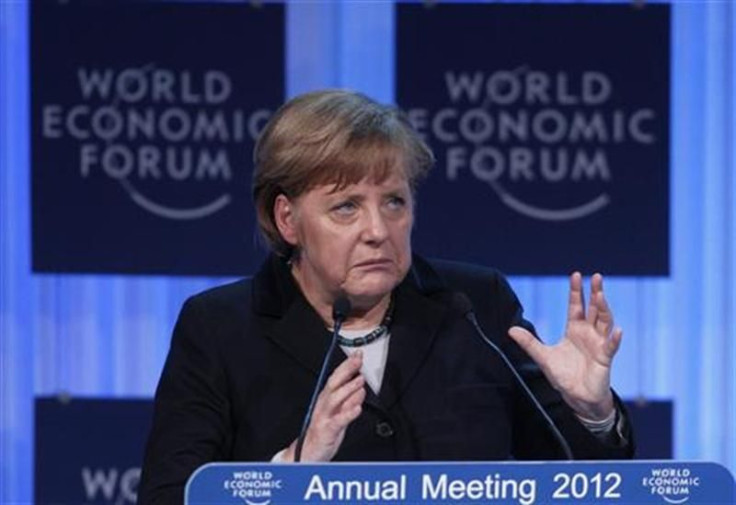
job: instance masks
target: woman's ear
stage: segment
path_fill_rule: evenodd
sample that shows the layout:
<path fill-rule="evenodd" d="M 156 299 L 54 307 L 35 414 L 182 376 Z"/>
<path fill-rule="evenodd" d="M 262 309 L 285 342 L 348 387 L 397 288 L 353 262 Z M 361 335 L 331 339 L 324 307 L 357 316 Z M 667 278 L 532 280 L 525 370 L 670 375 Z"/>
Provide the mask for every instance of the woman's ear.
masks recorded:
<path fill-rule="evenodd" d="M 298 246 L 298 237 L 296 229 L 296 220 L 295 209 L 291 201 L 283 194 L 279 194 L 274 201 L 274 221 L 282 237 L 290 246 Z"/>

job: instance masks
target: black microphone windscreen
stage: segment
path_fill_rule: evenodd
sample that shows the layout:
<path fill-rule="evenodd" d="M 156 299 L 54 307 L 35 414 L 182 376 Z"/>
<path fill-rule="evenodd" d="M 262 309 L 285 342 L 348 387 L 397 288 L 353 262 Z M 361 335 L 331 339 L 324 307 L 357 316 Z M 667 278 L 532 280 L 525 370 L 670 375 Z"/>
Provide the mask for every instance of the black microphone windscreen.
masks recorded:
<path fill-rule="evenodd" d="M 456 291 L 452 293 L 452 305 L 465 316 L 466 315 L 473 312 L 473 307 L 471 302 L 469 298 L 465 293 Z"/>
<path fill-rule="evenodd" d="M 334 321 L 344 321 L 347 317 L 351 310 L 351 304 L 348 298 L 344 296 L 339 296 L 336 300 L 333 305 L 333 309 L 332 316 Z"/>

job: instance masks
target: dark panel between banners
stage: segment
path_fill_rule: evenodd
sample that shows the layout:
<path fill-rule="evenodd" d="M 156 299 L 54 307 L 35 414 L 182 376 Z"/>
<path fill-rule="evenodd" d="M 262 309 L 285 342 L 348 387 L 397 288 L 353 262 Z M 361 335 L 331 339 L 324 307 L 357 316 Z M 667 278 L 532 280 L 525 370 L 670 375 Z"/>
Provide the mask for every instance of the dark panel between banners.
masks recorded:
<path fill-rule="evenodd" d="M 50 397 L 35 399 L 35 464 L 34 490 L 35 504 L 110 504 L 123 505 L 136 503 L 145 446 L 153 415 L 153 402 L 148 399 L 59 399 Z"/>
<path fill-rule="evenodd" d="M 575 269 L 618 275 L 669 275 L 670 6 L 651 4 L 639 9 L 627 4 L 613 5 L 533 4 L 435 4 L 404 3 L 397 5 L 396 98 L 434 150 L 437 162 L 430 177 L 420 188 L 414 240 L 416 249 L 426 255 L 491 264 L 512 275 L 565 275 Z"/>
<path fill-rule="evenodd" d="M 234 275 L 253 272 L 265 254 L 258 241 L 250 189 L 254 140 L 270 115 L 284 100 L 284 4 L 279 4 L 168 2 L 81 0 L 66 2 L 36 0 L 31 7 L 32 131 L 32 203 L 33 271 L 41 272 L 115 273 L 197 275 Z"/>

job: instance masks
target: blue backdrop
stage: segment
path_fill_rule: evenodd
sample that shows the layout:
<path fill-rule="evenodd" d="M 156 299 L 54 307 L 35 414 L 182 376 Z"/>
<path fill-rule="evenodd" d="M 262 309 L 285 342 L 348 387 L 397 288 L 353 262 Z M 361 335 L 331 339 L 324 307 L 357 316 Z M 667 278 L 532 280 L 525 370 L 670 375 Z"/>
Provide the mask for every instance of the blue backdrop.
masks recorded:
<path fill-rule="evenodd" d="M 675 403 L 675 458 L 714 460 L 736 471 L 736 225 L 736 188 L 734 147 L 736 143 L 736 7 L 729 1 L 691 1 L 673 2 L 672 17 L 671 256 L 671 276 L 665 279 L 623 278 L 608 280 L 607 292 L 626 336 L 615 367 L 614 383 L 624 397 L 672 398 Z M 0 503 L 29 503 L 32 499 L 33 397 L 66 391 L 75 396 L 151 396 L 158 378 L 176 313 L 185 297 L 225 279 L 94 276 L 32 275 L 30 243 L 28 5 L 26 0 L 0 0 L 0 403 Z M 393 4 L 389 2 L 293 2 L 287 7 L 287 95 L 327 86 L 356 88 L 384 101 L 393 101 Z M 564 326 L 566 282 L 564 278 L 511 278 L 512 283 L 526 307 L 528 315 L 546 339 L 554 342 Z M 622 248 L 637 247 L 631 243 L 621 243 Z"/>

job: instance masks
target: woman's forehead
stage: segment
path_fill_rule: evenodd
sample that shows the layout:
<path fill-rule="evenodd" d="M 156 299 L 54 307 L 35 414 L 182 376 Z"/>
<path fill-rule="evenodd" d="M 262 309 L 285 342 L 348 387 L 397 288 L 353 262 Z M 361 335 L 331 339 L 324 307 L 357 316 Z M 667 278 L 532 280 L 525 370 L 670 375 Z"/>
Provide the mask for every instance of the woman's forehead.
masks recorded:
<path fill-rule="evenodd" d="M 397 173 L 407 177 L 410 171 L 408 166 L 409 156 L 400 146 L 383 142 L 365 142 L 361 143 L 354 142 L 344 148 L 328 154 L 323 157 L 317 155 L 316 163 L 308 170 L 314 178 L 315 184 L 336 184 L 340 186 L 357 183 L 367 178 L 371 178 L 378 182 L 388 178 Z"/>
<path fill-rule="evenodd" d="M 365 183 L 375 185 L 383 185 L 387 180 L 394 184 L 399 184 L 403 181 L 409 181 L 409 172 L 402 157 L 390 159 L 380 158 L 375 160 L 357 160 L 353 163 L 339 163 L 317 171 L 309 189 L 320 186 L 330 186 L 333 192 L 340 191 L 346 187 Z"/>
<path fill-rule="evenodd" d="M 311 191 L 324 195 L 347 194 L 355 192 L 376 191 L 382 192 L 401 191 L 409 189 L 409 182 L 407 176 L 401 172 L 393 172 L 379 178 L 372 174 L 354 182 L 344 182 L 333 181 L 315 186 Z"/>

